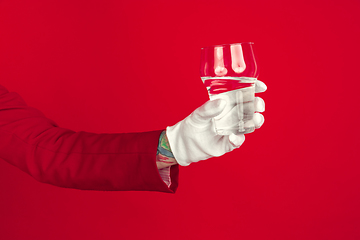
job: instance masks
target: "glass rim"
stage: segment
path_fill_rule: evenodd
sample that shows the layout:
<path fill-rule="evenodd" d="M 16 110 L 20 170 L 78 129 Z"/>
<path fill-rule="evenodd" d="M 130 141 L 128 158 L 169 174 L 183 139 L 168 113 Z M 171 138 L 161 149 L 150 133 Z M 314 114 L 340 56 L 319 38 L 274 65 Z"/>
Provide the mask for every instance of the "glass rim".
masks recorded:
<path fill-rule="evenodd" d="M 251 45 L 255 43 L 253 42 L 242 42 L 238 43 L 234 43 L 220 44 L 208 46 L 203 47 L 200 49 L 205 49 L 217 47 L 232 46 L 236 45 L 249 44 Z"/>

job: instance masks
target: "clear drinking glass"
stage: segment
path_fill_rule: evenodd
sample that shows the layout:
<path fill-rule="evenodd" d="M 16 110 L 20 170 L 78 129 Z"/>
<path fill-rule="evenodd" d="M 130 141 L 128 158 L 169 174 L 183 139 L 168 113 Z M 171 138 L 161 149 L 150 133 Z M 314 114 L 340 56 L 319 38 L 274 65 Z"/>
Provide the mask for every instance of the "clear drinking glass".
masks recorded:
<path fill-rule="evenodd" d="M 209 97 L 212 100 L 220 98 L 225 99 L 227 103 L 226 107 L 222 113 L 213 119 L 217 134 L 222 135 L 229 135 L 232 133 L 251 133 L 256 129 L 253 121 L 254 109 L 255 87 L 255 82 L 259 74 L 258 67 L 256 61 L 252 42 L 239 43 L 218 45 L 201 48 L 200 75 L 203 82 L 208 91 Z"/>

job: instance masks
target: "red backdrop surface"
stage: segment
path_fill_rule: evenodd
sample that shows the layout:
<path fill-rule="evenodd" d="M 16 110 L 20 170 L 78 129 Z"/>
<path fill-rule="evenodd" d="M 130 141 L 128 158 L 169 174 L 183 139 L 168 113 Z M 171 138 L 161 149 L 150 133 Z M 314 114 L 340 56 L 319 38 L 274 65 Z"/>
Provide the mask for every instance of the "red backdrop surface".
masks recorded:
<path fill-rule="evenodd" d="M 356 0 L 312 0 L 298 1 L 276 0 L 271 1 L 199 0 L 168 1 L 162 0 L 106 1 L 16 1 L 2 0 L 0 6 L 0 84 L 20 94 L 30 106 L 38 108 L 62 127 L 74 130 L 101 133 L 144 131 L 162 129 L 182 119 L 207 100 L 207 93 L 199 77 L 200 47 L 216 44 L 249 41 L 254 41 L 260 67 L 260 79 L 268 85 L 268 91 L 261 94 L 266 103 L 265 123 L 262 128 L 247 136 L 244 145 L 238 150 L 221 157 L 180 168 L 180 187 L 176 194 L 145 192 L 102 192 L 65 189 L 40 183 L 4 161 L 0 161 L 0 239 L 70 239 L 305 239 L 360 239 L 360 205 L 359 108 L 360 2 Z"/>

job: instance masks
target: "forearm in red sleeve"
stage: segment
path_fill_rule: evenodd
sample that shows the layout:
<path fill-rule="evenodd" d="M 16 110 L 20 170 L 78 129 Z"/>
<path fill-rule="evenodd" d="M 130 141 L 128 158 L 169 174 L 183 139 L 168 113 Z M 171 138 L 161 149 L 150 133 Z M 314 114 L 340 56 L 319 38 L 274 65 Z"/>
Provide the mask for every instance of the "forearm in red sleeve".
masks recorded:
<path fill-rule="evenodd" d="M 76 132 L 59 127 L 55 122 L 45 117 L 45 115 L 35 108 L 29 107 L 17 93 L 7 91 L 4 87 L 0 85 L 0 158 L 19 168 L 39 181 L 62 187 L 92 190 L 133 190 L 175 192 L 178 184 L 178 165 L 171 166 L 171 186 L 168 188 L 159 175 L 155 160 L 158 142 L 161 131 L 137 133 L 103 134 L 90 133 L 82 131 Z"/>

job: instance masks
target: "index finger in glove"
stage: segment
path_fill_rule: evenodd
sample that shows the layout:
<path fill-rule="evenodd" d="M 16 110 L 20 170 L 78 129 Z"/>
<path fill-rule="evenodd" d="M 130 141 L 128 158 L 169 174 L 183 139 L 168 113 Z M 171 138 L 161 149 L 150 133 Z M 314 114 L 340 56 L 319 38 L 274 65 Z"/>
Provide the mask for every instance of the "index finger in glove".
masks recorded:
<path fill-rule="evenodd" d="M 255 93 L 259 93 L 264 92 L 268 89 L 267 88 L 266 84 L 259 80 L 256 80 L 255 85 Z"/>

